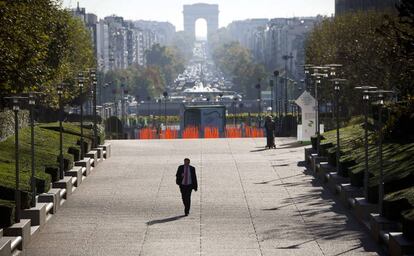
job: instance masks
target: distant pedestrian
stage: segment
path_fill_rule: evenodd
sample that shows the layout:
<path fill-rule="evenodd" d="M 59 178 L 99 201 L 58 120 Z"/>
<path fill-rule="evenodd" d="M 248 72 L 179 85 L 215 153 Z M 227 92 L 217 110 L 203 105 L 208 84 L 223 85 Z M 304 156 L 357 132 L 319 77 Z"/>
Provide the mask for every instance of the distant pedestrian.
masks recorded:
<path fill-rule="evenodd" d="M 271 116 L 266 116 L 265 121 L 264 128 L 265 126 L 267 141 L 266 148 L 276 148 L 275 143 L 274 137 L 275 127 L 275 122 L 273 121 Z"/>
<path fill-rule="evenodd" d="M 186 158 L 184 160 L 184 165 L 180 165 L 178 168 L 176 175 L 176 184 L 179 186 L 182 198 L 183 203 L 185 208 L 184 212 L 186 217 L 189 213 L 190 212 L 191 200 L 191 196 L 192 190 L 197 191 L 198 187 L 196 174 L 195 167 L 191 166 L 190 163 L 190 159 Z"/>

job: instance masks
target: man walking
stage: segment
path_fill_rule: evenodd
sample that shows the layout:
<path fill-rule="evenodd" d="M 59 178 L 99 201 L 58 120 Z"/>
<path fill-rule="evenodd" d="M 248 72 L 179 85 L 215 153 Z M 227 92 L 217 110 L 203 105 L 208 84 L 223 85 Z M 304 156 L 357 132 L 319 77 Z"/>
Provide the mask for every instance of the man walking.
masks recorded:
<path fill-rule="evenodd" d="M 188 216 L 190 210 L 191 202 L 191 195 L 193 188 L 196 192 L 198 188 L 196 173 L 194 167 L 190 165 L 190 159 L 186 158 L 184 160 L 184 165 L 180 165 L 178 168 L 176 175 L 176 184 L 179 185 L 182 198 L 185 209 L 184 214 L 185 212 L 185 216 Z"/>

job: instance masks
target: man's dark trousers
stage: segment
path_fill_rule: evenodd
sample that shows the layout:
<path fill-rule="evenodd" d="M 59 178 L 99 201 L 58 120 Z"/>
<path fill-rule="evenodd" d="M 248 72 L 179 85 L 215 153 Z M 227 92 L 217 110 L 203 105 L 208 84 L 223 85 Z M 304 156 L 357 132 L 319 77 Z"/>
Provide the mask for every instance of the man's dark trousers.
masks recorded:
<path fill-rule="evenodd" d="M 193 186 L 191 185 L 180 185 L 180 189 L 184 206 L 185 206 L 185 214 L 187 214 L 188 215 L 190 210 L 191 204 L 191 195 L 193 188 Z"/>
<path fill-rule="evenodd" d="M 185 208 L 185 214 L 188 215 L 190 210 L 191 202 L 191 194 L 192 190 L 197 191 L 198 187 L 196 172 L 195 168 L 194 167 L 190 165 L 188 166 L 190 171 L 191 177 L 191 184 L 189 185 L 182 185 L 184 176 L 184 170 L 185 166 L 184 165 L 180 165 L 177 170 L 176 177 L 176 184 L 179 185 L 182 198 Z"/>

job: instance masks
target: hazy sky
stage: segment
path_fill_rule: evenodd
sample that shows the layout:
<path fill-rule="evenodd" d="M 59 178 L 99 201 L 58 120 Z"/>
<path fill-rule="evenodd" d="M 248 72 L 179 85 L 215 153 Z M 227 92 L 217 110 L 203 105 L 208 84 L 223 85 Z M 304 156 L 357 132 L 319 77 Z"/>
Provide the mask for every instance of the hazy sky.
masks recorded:
<path fill-rule="evenodd" d="M 334 13 L 334 4 L 335 0 L 214 0 L 195 1 L 187 0 L 80 0 L 79 2 L 81 7 L 85 7 L 87 12 L 93 13 L 97 14 L 99 18 L 114 14 L 121 16 L 127 19 L 137 20 L 139 19 L 163 21 L 168 21 L 174 24 L 177 30 L 183 30 L 183 20 L 182 9 L 184 4 L 204 3 L 219 4 L 220 15 L 219 18 L 220 27 L 227 26 L 231 21 L 252 18 L 268 18 L 281 17 L 304 16 L 313 16 L 320 14 L 329 16 Z M 63 7 L 76 7 L 78 1 L 74 0 L 63 0 Z"/>

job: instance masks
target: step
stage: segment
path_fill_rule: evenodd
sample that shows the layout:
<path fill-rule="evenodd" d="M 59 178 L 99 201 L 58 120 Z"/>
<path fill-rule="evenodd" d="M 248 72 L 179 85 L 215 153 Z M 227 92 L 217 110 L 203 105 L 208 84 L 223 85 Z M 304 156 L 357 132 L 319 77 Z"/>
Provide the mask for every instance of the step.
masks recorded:
<path fill-rule="evenodd" d="M 320 163 L 316 165 L 316 177 L 323 182 L 327 182 L 327 180 L 325 175 L 328 173 L 332 171 L 328 162 L 320 162 Z"/>
<path fill-rule="evenodd" d="M 91 159 L 91 164 L 93 167 L 97 167 L 98 163 L 98 152 L 96 150 L 93 150 L 89 151 L 89 152 L 85 154 L 85 158 L 86 157 Z"/>
<path fill-rule="evenodd" d="M 90 174 L 91 168 L 91 163 L 90 158 L 85 158 L 79 161 L 75 162 L 75 166 L 85 167 L 85 171 L 83 173 L 84 176 L 88 176 Z"/>
<path fill-rule="evenodd" d="M 322 162 L 326 162 L 328 161 L 327 157 L 318 156 L 317 154 L 311 154 L 311 168 L 314 174 L 316 174 L 317 169 L 315 168 L 317 168 L 317 164 L 320 164 Z"/>
<path fill-rule="evenodd" d="M 33 241 L 35 236 L 36 237 L 39 233 L 40 229 L 40 226 L 31 226 L 30 233 L 31 231 L 31 237 Z"/>
<path fill-rule="evenodd" d="M 12 253 L 16 250 L 21 250 L 19 251 L 23 250 L 23 244 L 22 237 L 20 236 L 13 236 L 9 237 L 12 238 L 11 245 L 11 249 Z"/>
<path fill-rule="evenodd" d="M 304 151 L 304 157 L 305 157 L 304 159 L 306 163 L 310 165 L 310 155 L 313 153 L 315 153 L 311 147 L 307 148 L 305 148 Z"/>
<path fill-rule="evenodd" d="M 349 204 L 349 198 L 359 198 L 363 196 L 363 190 L 362 188 L 353 186 L 349 183 L 345 183 L 341 184 L 336 185 L 336 189 L 339 195 L 341 201 L 345 206 L 350 207 L 352 206 L 350 205 Z"/>
<path fill-rule="evenodd" d="M 339 175 L 335 172 L 330 172 L 330 173 L 326 175 L 328 182 L 327 180 L 328 187 L 331 191 L 331 192 L 335 194 L 338 193 L 337 186 L 341 184 L 345 184 L 349 183 L 350 179 L 348 178 L 343 177 Z"/>
<path fill-rule="evenodd" d="M 22 237 L 20 236 L 5 236 L 1 238 L 0 239 L 0 256 L 7 256 L 14 255 L 15 252 L 22 251 L 23 249 L 22 241 Z"/>
<path fill-rule="evenodd" d="M 400 256 L 410 254 L 414 254 L 414 241 L 411 241 L 407 239 L 403 236 L 402 232 L 390 232 L 389 235 L 389 245 L 388 243 L 389 254 L 392 256 Z"/>
<path fill-rule="evenodd" d="M 70 176 L 74 178 L 76 178 L 76 182 L 73 185 L 77 187 L 79 187 L 80 186 L 82 182 L 82 178 L 83 172 L 82 172 L 84 167 L 78 166 L 74 166 L 71 170 L 67 171 L 66 171 L 65 175 Z M 85 170 L 86 172 L 86 167 Z"/>
<path fill-rule="evenodd" d="M 29 209 L 25 209 L 21 211 L 21 218 L 24 219 L 30 219 L 31 221 L 31 225 L 34 226 L 42 226 L 45 224 L 46 220 L 46 214 L 47 216 L 46 210 L 48 203 L 37 203 L 36 206 Z"/>
<path fill-rule="evenodd" d="M 53 183 L 52 186 L 54 188 L 56 188 L 65 189 L 66 191 L 65 195 L 63 197 L 64 199 L 68 199 L 70 196 L 72 192 L 72 177 L 68 176 L 67 176 L 62 179 L 58 181 Z M 61 190 L 61 194 L 62 196 L 62 192 Z"/>
<path fill-rule="evenodd" d="M 378 205 L 369 203 L 365 198 L 361 197 L 357 198 L 353 198 L 353 203 L 351 203 L 351 208 L 353 205 L 353 210 L 355 215 L 360 222 L 369 222 L 370 218 L 370 215 L 374 213 L 378 213 Z"/>
<path fill-rule="evenodd" d="M 60 203 L 60 206 L 64 206 L 62 205 L 67 201 L 64 199 L 62 199 Z"/>
<path fill-rule="evenodd" d="M 107 159 L 111 157 L 111 145 L 110 143 L 106 143 L 102 145 L 100 145 L 98 146 L 103 148 L 105 152 L 104 153 L 105 158 Z"/>
<path fill-rule="evenodd" d="M 4 230 L 4 236 L 7 237 L 21 237 L 22 239 L 22 245 L 21 249 L 27 247 L 31 240 L 31 220 L 29 219 L 21 219 L 19 223 L 16 223 Z"/>
<path fill-rule="evenodd" d="M 0 256 L 10 256 L 11 254 L 11 245 L 12 239 L 8 237 L 1 237 L 0 240 Z"/>
<path fill-rule="evenodd" d="M 61 193 L 61 189 L 59 188 L 52 188 L 46 193 L 41 194 L 36 198 L 38 198 L 37 201 L 41 203 L 53 203 L 53 207 L 50 213 L 55 214 L 58 210 L 60 203 L 60 201 L 62 198 L 60 194 Z"/>
<path fill-rule="evenodd" d="M 375 241 L 380 242 L 389 242 L 387 241 L 382 241 L 384 238 L 388 240 L 390 239 L 388 238 L 387 238 L 383 235 L 392 232 L 401 232 L 401 227 L 399 223 L 395 221 L 390 220 L 384 217 L 377 213 L 374 213 L 370 214 L 370 226 L 371 234 L 375 240 Z"/>
<path fill-rule="evenodd" d="M 93 149 L 91 149 L 97 151 L 98 155 L 97 153 L 97 157 L 98 163 L 99 163 L 103 161 L 104 161 L 104 151 L 103 147 L 98 147 Z"/>

